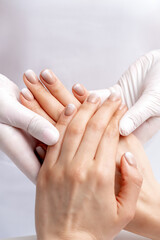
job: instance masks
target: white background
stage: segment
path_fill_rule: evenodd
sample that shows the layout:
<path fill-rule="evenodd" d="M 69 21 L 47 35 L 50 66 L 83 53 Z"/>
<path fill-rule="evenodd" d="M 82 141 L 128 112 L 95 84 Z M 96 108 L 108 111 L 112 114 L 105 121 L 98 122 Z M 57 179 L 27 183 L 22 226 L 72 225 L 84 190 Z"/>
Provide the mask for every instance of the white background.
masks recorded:
<path fill-rule="evenodd" d="M 67 0 L 44 0 L 46 1 L 30 0 L 0 0 L 0 72 L 8 77 L 18 84 L 21 89 L 23 87 L 22 76 L 23 72 L 29 68 L 33 69 L 37 74 L 44 68 L 51 68 L 69 89 L 76 82 L 81 82 L 89 89 L 95 89 L 106 88 L 114 84 L 133 61 L 143 54 L 151 50 L 159 48 L 160 40 L 160 1 L 156 0 Z M 35 234 L 34 225 L 34 211 L 35 189 L 33 185 L 12 163 L 3 153 L 0 153 L 0 238 L 14 237 Z M 145 147 L 157 178 L 160 180 L 160 162 L 159 160 L 160 152 L 159 146 L 160 136 L 159 132 Z M 144 239 L 131 235 L 122 233 L 117 239 Z"/>

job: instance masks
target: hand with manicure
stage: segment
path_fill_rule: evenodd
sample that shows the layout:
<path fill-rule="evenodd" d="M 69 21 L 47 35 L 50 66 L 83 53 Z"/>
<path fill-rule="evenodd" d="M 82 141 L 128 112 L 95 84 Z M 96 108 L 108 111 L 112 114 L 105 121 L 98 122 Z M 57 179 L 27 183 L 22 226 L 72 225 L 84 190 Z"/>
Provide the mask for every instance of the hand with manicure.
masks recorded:
<path fill-rule="evenodd" d="M 48 121 L 44 118 L 25 107 L 19 102 L 19 94 L 20 92 L 18 88 L 14 83 L 4 76 L 0 74 L 0 130 L 0 149 L 5 152 L 31 181 L 35 183 L 40 168 L 40 164 L 34 152 L 35 148 L 37 144 L 38 140 L 48 145 L 52 145 L 56 143 L 59 137 L 59 133 L 57 129 Z M 32 99 L 32 95 L 25 90 L 23 92 L 28 99 Z"/>

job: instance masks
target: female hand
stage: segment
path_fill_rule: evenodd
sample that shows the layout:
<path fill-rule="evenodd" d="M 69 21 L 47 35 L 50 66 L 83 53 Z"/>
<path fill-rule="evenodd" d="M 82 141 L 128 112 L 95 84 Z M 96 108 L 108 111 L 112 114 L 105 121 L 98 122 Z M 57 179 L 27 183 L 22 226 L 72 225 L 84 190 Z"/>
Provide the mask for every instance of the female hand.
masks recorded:
<path fill-rule="evenodd" d="M 146 155 L 142 146 L 138 140 L 134 135 L 130 134 L 129 136 L 125 137 L 120 137 L 118 148 L 117 157 L 116 156 L 117 161 L 117 165 L 116 184 L 115 183 L 116 193 L 118 194 L 121 184 L 120 162 L 121 157 L 124 153 L 128 151 L 133 153 L 136 157 L 138 166 L 140 169 L 143 176 L 143 183 L 142 187 L 138 201 L 135 218 L 131 222 L 127 227 L 127 230 L 150 238 L 156 239 L 160 239 L 160 230 L 159 226 L 160 222 L 160 208 L 159 204 L 160 200 L 160 187 L 156 180 L 154 176 L 148 159 Z M 76 97 L 80 102 L 84 102 L 85 99 L 88 94 L 87 90 L 83 86 L 79 84 L 75 84 L 73 88 L 73 92 Z M 38 106 L 35 99 L 31 101 L 27 101 L 21 94 L 21 98 L 24 105 L 29 107 L 33 112 L 36 108 L 36 111 L 40 112 L 43 110 L 40 105 Z M 33 84 L 30 88 L 33 94 L 36 92 L 38 96 L 35 97 L 40 100 L 43 91 L 37 91 L 37 84 Z M 57 89 L 57 88 L 60 90 L 56 91 L 52 90 L 52 93 L 57 92 L 56 96 L 58 101 L 58 93 L 62 94 L 62 90 L 57 86 L 56 82 L 50 85 L 46 85 L 50 92 L 50 87 Z M 48 99 L 46 96 L 45 103 L 47 106 L 52 100 L 50 96 Z M 42 148 L 40 153 L 43 159 L 44 158 L 45 152 Z M 65 97 L 69 96 L 69 99 L 71 94 L 69 92 L 65 94 Z M 54 105 L 52 108 L 54 113 Z M 60 81 L 58 79 L 57 83 Z M 40 92 L 42 93 L 40 96 Z M 56 98 L 54 96 L 51 97 Z"/>
<path fill-rule="evenodd" d="M 112 239 L 134 216 L 138 196 L 142 182 L 142 178 L 137 168 L 135 160 L 133 156 L 129 158 L 127 154 L 122 156 L 121 163 L 121 170 L 123 182 L 119 193 L 116 197 L 114 189 L 116 156 L 119 138 L 118 122 L 126 110 L 126 106 L 120 106 L 121 100 L 113 94 L 98 110 L 99 100 L 95 95 L 90 95 L 87 100 L 81 105 L 77 114 L 75 116 L 76 110 L 73 104 L 68 105 L 61 115 L 56 125 L 60 133 L 60 140 L 55 146 L 49 147 L 43 164 L 38 175 L 36 201 L 36 223 L 37 239 L 92 239 Z"/>
<path fill-rule="evenodd" d="M 136 213 L 134 218 L 126 228 L 127 230 L 132 232 L 152 239 L 156 239 L 156 240 L 160 239 L 160 185 L 155 178 L 149 161 L 141 144 L 136 137 L 132 134 L 125 137 L 121 136 L 118 147 L 117 158 L 116 179 L 115 190 L 117 194 L 120 189 L 122 179 L 121 178 L 120 167 L 119 167 L 122 154 L 127 151 L 132 152 L 137 160 L 137 164 L 140 170 L 143 177 L 143 183 L 137 204 Z M 85 99 L 89 93 L 83 86 L 79 84 L 75 84 L 73 87 L 73 92 L 76 98 L 82 103 Z M 103 101 L 104 99 L 100 96 Z M 143 126 L 146 124 L 145 122 Z M 104 98 L 104 93 L 103 96 Z"/>

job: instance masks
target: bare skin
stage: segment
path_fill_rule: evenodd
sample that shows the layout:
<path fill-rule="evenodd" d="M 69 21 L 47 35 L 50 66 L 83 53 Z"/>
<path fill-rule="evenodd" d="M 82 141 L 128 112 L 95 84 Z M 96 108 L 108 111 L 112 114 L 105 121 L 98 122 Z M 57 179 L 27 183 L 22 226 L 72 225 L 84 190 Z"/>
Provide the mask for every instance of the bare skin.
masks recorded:
<path fill-rule="evenodd" d="M 160 192 L 160 188 L 159 184 L 154 177 L 149 161 L 144 151 L 142 146 L 138 140 L 134 135 L 130 135 L 127 137 L 120 137 L 116 159 L 117 159 L 116 184 L 116 193 L 118 194 L 121 183 L 120 164 L 121 155 L 128 151 L 132 152 L 135 156 L 138 162 L 138 166 L 142 174 L 144 179 L 138 202 L 135 217 L 126 228 L 129 231 L 154 239 L 159 239 L 160 237 Z M 78 108 L 85 99 L 88 94 L 86 89 L 82 86 L 81 86 L 83 90 L 80 95 L 76 92 L 77 88 L 73 87 L 73 92 L 76 98 L 76 100 L 69 92 L 65 91 L 65 100 L 63 103 L 62 92 L 61 85 L 59 84 L 56 85 L 56 81 L 49 85 L 45 84 L 45 85 L 53 95 L 49 97 L 45 96 L 44 101 L 41 105 L 43 108 L 38 104 L 39 100 L 43 94 L 44 88 L 36 93 L 42 93 L 35 96 L 35 91 L 37 90 L 37 84 L 43 88 L 38 81 L 36 84 L 29 84 L 24 75 L 24 81 L 26 85 L 30 90 L 37 100 L 27 101 L 21 94 L 21 102 L 26 106 L 32 110 L 40 114 L 44 111 L 45 115 L 49 115 L 45 107 L 51 101 L 51 97 L 54 98 L 54 103 L 52 109 L 52 117 L 56 122 L 56 116 L 55 112 L 59 105 L 55 102 L 55 98 L 58 102 L 58 93 L 61 92 L 60 102 L 61 102 L 63 109 L 69 103 L 74 103 Z M 52 92 L 50 89 L 50 85 L 52 86 Z M 41 72 L 40 79 L 43 77 Z M 52 75 L 52 79 L 53 77 L 56 75 Z M 53 91 L 55 87 L 56 91 Z M 67 95 L 69 100 L 67 101 Z M 51 117 L 50 121 L 53 121 Z M 43 79 L 43 84 L 45 82 Z M 47 76 L 47 74 L 44 75 Z"/>
<path fill-rule="evenodd" d="M 114 190 L 114 185 L 116 161 L 116 156 L 119 138 L 119 128 L 118 130 L 119 121 L 126 111 L 126 107 L 119 108 L 121 100 L 110 97 L 98 110 L 100 99 L 91 94 L 84 103 L 80 107 L 77 113 L 73 105 L 68 105 L 59 117 L 56 126 L 60 133 L 60 141 L 54 146 L 48 147 L 45 159 L 39 173 L 37 183 L 36 206 L 36 228 L 38 240 L 45 239 L 91 239 L 96 240 L 113 239 L 124 226 L 134 217 L 136 205 L 142 182 L 142 177 L 137 167 L 134 157 L 132 157 L 132 161 L 128 162 L 124 155 L 121 160 L 121 170 L 123 181 L 118 195 L 116 196 Z M 109 147 L 107 151 L 104 148 L 107 144 Z M 131 210 L 126 212 L 126 207 Z M 104 114 L 102 119 L 101 117 L 102 111 Z"/>

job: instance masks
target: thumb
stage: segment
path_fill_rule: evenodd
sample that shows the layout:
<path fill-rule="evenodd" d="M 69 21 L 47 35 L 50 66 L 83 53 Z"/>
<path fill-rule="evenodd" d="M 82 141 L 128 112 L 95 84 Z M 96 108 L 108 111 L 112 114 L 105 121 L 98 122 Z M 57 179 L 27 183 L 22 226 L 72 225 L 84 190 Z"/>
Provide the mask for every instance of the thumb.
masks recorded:
<path fill-rule="evenodd" d="M 128 216 L 127 219 L 131 221 L 134 216 L 136 208 L 136 205 L 140 191 L 142 183 L 142 177 L 138 170 L 135 158 L 134 157 L 130 152 L 128 152 L 124 154 L 121 159 L 121 169 L 122 181 L 122 185 L 119 193 L 117 197 L 117 200 L 119 204 L 119 214 L 123 216 L 122 217 L 126 218 L 126 214 Z"/>
<path fill-rule="evenodd" d="M 152 106 L 152 100 L 153 102 L 152 96 L 146 95 L 143 94 L 139 99 L 126 113 L 120 121 L 120 127 L 119 125 L 120 134 L 124 136 L 126 136 L 133 132 L 136 129 L 149 118 L 153 116 L 154 114 L 154 106 Z"/>
<path fill-rule="evenodd" d="M 6 124 L 22 129 L 26 131 L 35 138 L 48 145 L 53 145 L 57 142 L 59 137 L 59 133 L 57 129 L 48 121 L 39 115 L 35 113 L 28 109 L 18 102 L 12 102 L 14 103 L 10 104 L 7 110 L 7 114 L 5 114 L 3 121 Z"/>

